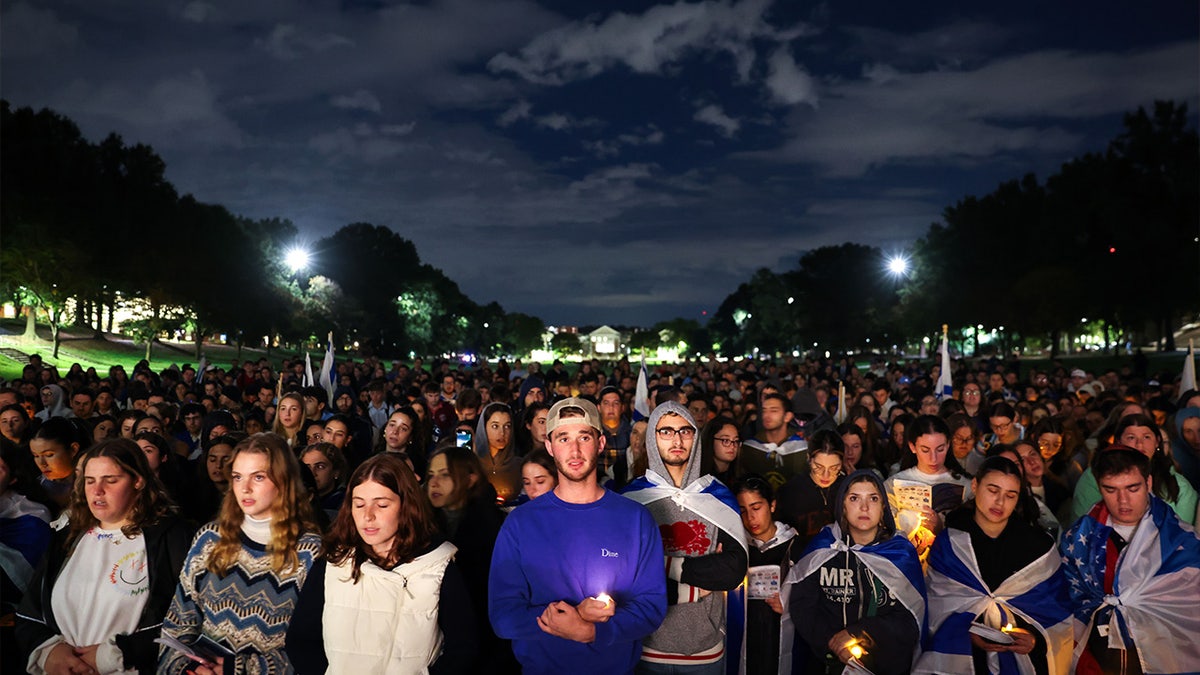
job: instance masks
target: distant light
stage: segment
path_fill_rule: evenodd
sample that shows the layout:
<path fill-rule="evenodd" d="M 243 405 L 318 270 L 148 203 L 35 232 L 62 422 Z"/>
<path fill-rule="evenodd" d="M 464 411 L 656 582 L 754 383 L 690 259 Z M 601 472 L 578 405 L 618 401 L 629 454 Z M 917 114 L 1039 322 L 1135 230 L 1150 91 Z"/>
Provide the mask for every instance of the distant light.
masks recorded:
<path fill-rule="evenodd" d="M 484 321 L 483 326 L 485 329 L 490 327 L 489 322 L 485 322 Z"/>
<path fill-rule="evenodd" d="M 794 297 L 790 296 L 789 296 L 787 300 L 787 304 L 790 305 L 794 303 Z"/>
<path fill-rule="evenodd" d="M 290 268 L 293 273 L 300 271 L 306 268 L 310 261 L 310 253 L 305 249 L 298 247 L 293 247 L 286 252 L 285 257 L 285 264 Z"/>
<path fill-rule="evenodd" d="M 896 276 L 903 276 L 907 273 L 909 265 L 908 259 L 903 256 L 893 256 L 888 260 L 887 265 L 889 272 Z"/>
<path fill-rule="evenodd" d="M 1114 254 L 1116 250 L 1115 247 L 1110 247 L 1109 249 L 1109 253 L 1112 254 Z"/>

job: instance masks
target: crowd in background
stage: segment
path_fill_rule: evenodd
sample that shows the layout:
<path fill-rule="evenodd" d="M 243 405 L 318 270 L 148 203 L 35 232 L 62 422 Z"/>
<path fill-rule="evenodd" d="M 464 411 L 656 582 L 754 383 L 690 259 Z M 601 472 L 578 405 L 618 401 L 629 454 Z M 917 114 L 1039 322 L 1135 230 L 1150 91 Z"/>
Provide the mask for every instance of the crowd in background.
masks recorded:
<path fill-rule="evenodd" d="M 1121 591 L 1090 575 L 1115 568 L 1119 556 L 1152 554 L 1110 478 L 1140 471 L 1145 505 L 1134 499 L 1133 515 L 1154 520 L 1156 537 L 1173 538 L 1190 556 L 1180 564 L 1185 601 L 1199 600 L 1200 391 L 1178 391 L 1175 374 L 1146 373 L 1143 361 L 1096 373 L 1060 365 L 1025 368 L 1019 361 L 959 361 L 951 397 L 933 392 L 939 373 L 929 362 L 879 359 L 690 361 L 647 369 L 644 400 L 630 361 L 470 364 L 366 359 L 337 361 L 330 388 L 306 383 L 304 361 L 60 372 L 35 357 L 18 379 L 0 387 L 0 567 L 4 616 L 2 670 L 57 673 L 186 672 L 346 672 L 371 645 L 405 635 L 404 645 L 388 644 L 400 672 L 518 672 L 512 647 L 488 622 L 488 569 L 507 513 L 554 489 L 559 474 L 546 448 L 546 417 L 555 400 L 577 397 L 595 404 L 605 442 L 597 463 L 601 484 L 622 492 L 660 464 L 651 411 L 676 403 L 695 430 L 699 474 L 716 477 L 738 501 L 752 578 L 779 585 L 744 601 L 737 649 L 719 662 L 731 672 L 841 672 L 848 662 L 870 665 L 872 672 L 1163 672 L 1145 666 L 1159 644 L 1181 655 L 1179 663 L 1200 670 L 1169 628 L 1148 629 L 1160 616 L 1111 619 L 1112 611 L 1080 600 L 1095 583 L 1101 599 Z M 1098 528 L 1119 538 L 1106 569 L 1104 544 L 1084 554 L 1073 547 Z M 153 640 L 212 641 L 203 664 Z M 973 623 L 1007 631 L 1009 643 L 969 632 Z M 1072 617 L 1087 628 L 1064 636 Z"/>

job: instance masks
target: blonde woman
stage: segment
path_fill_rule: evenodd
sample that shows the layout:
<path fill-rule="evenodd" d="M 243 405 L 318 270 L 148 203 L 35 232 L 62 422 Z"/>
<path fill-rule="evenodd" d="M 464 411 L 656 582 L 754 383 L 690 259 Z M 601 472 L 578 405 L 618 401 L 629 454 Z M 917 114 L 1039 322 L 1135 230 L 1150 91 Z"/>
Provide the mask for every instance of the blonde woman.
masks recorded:
<path fill-rule="evenodd" d="M 292 670 L 283 649 L 288 624 L 308 572 L 321 549 L 321 540 L 312 518 L 311 500 L 301 481 L 298 461 L 281 436 L 263 433 L 252 436 L 235 446 L 229 472 L 229 486 L 217 520 L 203 527 L 196 536 L 181 573 L 175 597 L 163 625 L 162 636 L 175 638 L 186 644 L 194 644 L 203 637 L 220 645 L 237 661 L 230 672 L 284 673 Z M 225 667 L 222 658 L 197 668 L 185 655 L 164 646 L 158 672 L 174 675 L 193 669 L 199 675 L 215 675 Z"/>

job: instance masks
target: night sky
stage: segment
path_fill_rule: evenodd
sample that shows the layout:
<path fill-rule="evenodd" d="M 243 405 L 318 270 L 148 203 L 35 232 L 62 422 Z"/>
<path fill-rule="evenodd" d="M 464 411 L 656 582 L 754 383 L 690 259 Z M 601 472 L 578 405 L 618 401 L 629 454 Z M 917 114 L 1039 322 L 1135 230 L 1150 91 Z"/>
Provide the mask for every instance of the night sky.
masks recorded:
<path fill-rule="evenodd" d="M 1121 130 L 1121 115 L 1161 98 L 1185 101 L 1195 124 L 1200 88 L 1200 11 L 1195 0 L 1007 3 L 720 1 L 670 3 L 490 0 L 365 2 L 72 0 L 57 2 L 5 2 L 0 20 L 0 94 L 15 106 L 49 107 L 73 119 L 93 142 L 115 130 L 129 143 L 147 142 L 167 161 L 167 177 L 180 190 L 245 216 L 290 218 L 310 243 L 358 220 L 388 226 L 415 243 L 423 260 L 440 268 L 474 300 L 538 315 L 551 324 L 650 324 L 678 316 L 702 320 L 758 268 L 793 269 L 802 250 L 853 241 L 897 252 L 923 234 L 947 205 L 1033 171 L 1042 179 L 1072 157 L 1102 149 Z"/>

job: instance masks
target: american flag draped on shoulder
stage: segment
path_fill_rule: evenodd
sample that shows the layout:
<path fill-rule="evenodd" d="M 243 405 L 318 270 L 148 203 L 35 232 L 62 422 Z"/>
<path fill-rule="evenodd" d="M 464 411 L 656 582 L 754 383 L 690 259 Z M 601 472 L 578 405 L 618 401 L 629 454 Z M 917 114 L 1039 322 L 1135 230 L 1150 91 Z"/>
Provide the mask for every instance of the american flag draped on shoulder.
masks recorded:
<path fill-rule="evenodd" d="M 989 627 L 999 629 L 1019 616 L 1039 632 L 1047 645 L 1047 659 L 1050 673 L 1067 673 L 1072 650 L 1071 616 L 1060 556 L 1054 547 L 1006 580 L 995 591 L 989 591 L 982 578 L 967 531 L 947 529 L 935 541 L 929 556 L 929 623 L 932 636 L 913 673 L 968 673 L 974 671 L 971 640 L 968 630 L 978 616 Z M 989 672 L 1005 675 L 1032 674 L 1034 670 L 1030 657 L 1010 652 L 989 652 L 988 657 Z"/>
<path fill-rule="evenodd" d="M 781 620 L 791 627 L 791 613 L 787 605 L 792 586 L 816 572 L 835 555 L 852 551 L 869 571 L 886 586 L 889 592 L 901 602 L 920 627 L 923 640 L 926 632 L 926 585 L 916 550 L 908 540 L 901 534 L 870 545 L 848 545 L 838 523 L 833 523 L 823 528 L 809 544 L 804 555 L 791 569 L 783 584 L 781 596 L 784 606 Z M 792 672 L 783 668 L 782 655 L 780 672 Z M 914 646 L 914 660 L 920 651 Z"/>
<path fill-rule="evenodd" d="M 1200 671 L 1200 572 L 1200 540 L 1191 526 L 1181 523 L 1168 504 L 1152 496 L 1149 511 L 1137 528 L 1131 540 L 1117 560 L 1110 594 L 1105 588 L 1109 533 L 1108 512 L 1102 501 L 1066 532 L 1061 543 L 1062 557 L 1075 611 L 1076 662 L 1080 657 L 1095 622 L 1107 622 L 1111 647 L 1122 648 L 1125 635 L 1131 635 L 1146 673 L 1183 673 Z"/>

